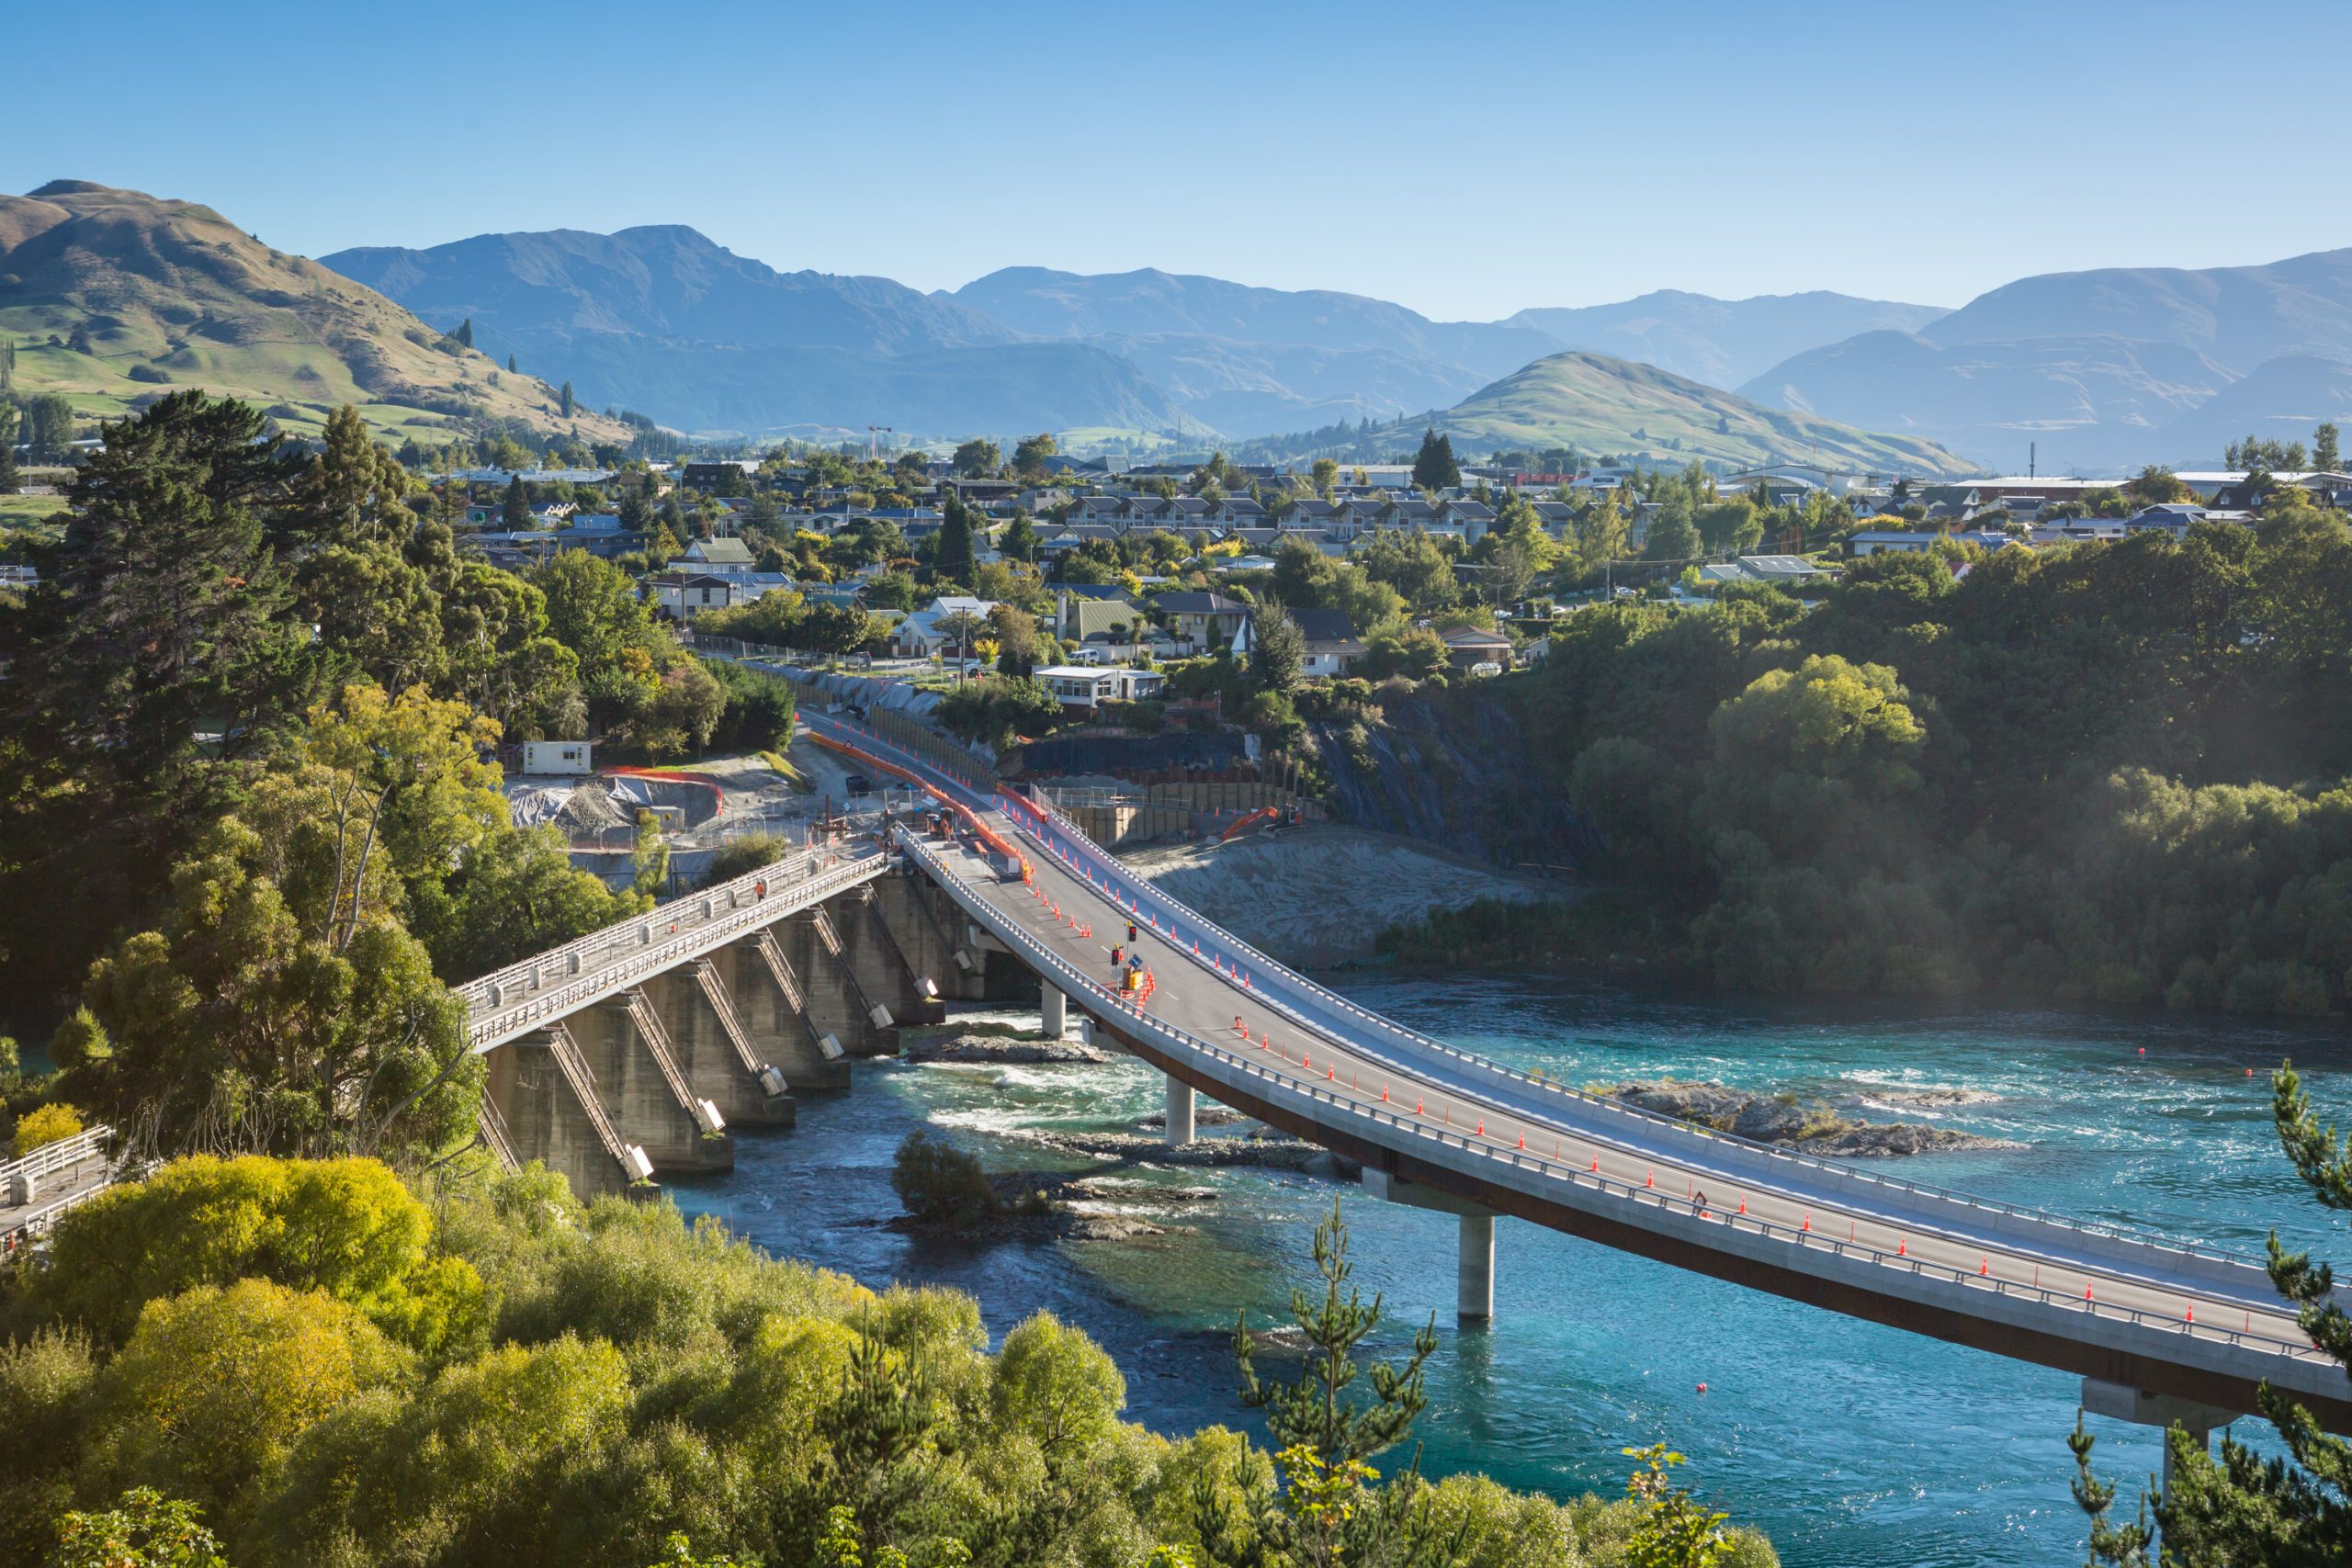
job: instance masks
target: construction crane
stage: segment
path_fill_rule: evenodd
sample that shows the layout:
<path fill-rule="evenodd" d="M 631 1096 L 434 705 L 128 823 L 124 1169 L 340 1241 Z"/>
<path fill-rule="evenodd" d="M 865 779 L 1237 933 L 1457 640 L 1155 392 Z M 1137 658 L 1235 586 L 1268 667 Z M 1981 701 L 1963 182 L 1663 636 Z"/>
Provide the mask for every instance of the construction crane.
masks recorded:
<path fill-rule="evenodd" d="M 895 434 L 893 427 L 882 426 L 869 423 L 869 462 L 878 461 L 877 437 L 879 434 Z"/>

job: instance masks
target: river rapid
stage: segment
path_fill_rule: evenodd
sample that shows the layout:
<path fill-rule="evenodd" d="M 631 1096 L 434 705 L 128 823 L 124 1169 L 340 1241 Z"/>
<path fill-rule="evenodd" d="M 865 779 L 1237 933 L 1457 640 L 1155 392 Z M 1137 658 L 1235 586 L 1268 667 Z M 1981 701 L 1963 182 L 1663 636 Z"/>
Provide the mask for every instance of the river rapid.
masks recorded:
<path fill-rule="evenodd" d="M 953 1066 L 861 1062 L 851 1093 L 802 1098 L 797 1128 L 743 1135 L 731 1176 L 670 1190 L 688 1213 L 711 1213 L 763 1247 L 881 1282 L 947 1283 L 977 1293 L 994 1335 L 1042 1307 L 1082 1326 L 1114 1354 L 1127 1379 L 1130 1416 L 1173 1434 L 1216 1422 L 1262 1431 L 1236 1401 L 1228 1331 L 1238 1310 L 1258 1327 L 1282 1321 L 1290 1289 L 1309 1280 L 1306 1243 L 1315 1221 L 1343 1198 L 1361 1289 L 1383 1293 L 1386 1317 L 1367 1350 L 1394 1357 L 1433 1313 L 1441 1337 L 1417 1433 L 1429 1473 L 1480 1470 L 1509 1484 L 1563 1496 L 1623 1487 L 1625 1447 L 1668 1439 L 1691 1461 L 1682 1474 L 1715 1506 L 1768 1532 L 1792 1568 L 2079 1562 L 2085 1526 L 2067 1492 L 2076 1379 L 1743 1290 L 1510 1220 L 1498 1225 L 1496 1321 L 1485 1330 L 1456 1329 L 1452 1219 L 1363 1200 L 1330 1179 L 1240 1168 L 1136 1172 L 1138 1183 L 1215 1190 L 1209 1202 L 1136 1201 L 1136 1214 L 1182 1230 L 1128 1241 L 963 1245 L 893 1233 L 889 1165 L 901 1137 L 929 1123 L 995 1168 L 1077 1168 L 1002 1135 L 1024 1127 L 1133 1131 L 1161 1101 L 1158 1075 L 1125 1057 L 1106 1066 Z M 1910 1158 L 1883 1167 L 1905 1177 L 2259 1254 L 2267 1230 L 2352 1266 L 2352 1227 L 2311 1201 L 2280 1156 L 2269 1122 L 2268 1067 L 2291 1055 L 2328 1119 L 2352 1122 L 2352 1036 L 2333 1026 L 2061 1012 L 1930 1011 L 1666 998 L 1590 984 L 1443 976 L 1342 979 L 1350 998 L 1471 1049 L 1582 1084 L 1670 1075 L 1817 1098 L 1869 1120 L 1929 1120 L 2025 1146 Z M 2093 1418 L 2103 1473 L 2132 1483 L 2162 1460 L 2154 1431 Z"/>

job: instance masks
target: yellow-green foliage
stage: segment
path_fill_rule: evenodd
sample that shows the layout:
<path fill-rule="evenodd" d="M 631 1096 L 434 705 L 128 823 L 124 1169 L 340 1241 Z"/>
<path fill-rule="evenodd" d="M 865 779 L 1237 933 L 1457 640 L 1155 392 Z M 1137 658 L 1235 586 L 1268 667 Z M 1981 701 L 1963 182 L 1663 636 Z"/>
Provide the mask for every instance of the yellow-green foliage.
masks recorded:
<path fill-rule="evenodd" d="M 486 1326 L 482 1282 L 471 1263 L 431 1251 L 432 1220 L 424 1206 L 380 1162 L 354 1158 L 312 1161 L 197 1156 L 171 1163 L 144 1182 L 117 1186 L 77 1213 L 56 1236 L 53 1266 L 36 1276 L 25 1305 L 38 1318 L 82 1325 L 106 1344 L 125 1338 L 149 1303 L 202 1285 L 225 1286 L 249 1277 L 323 1294 L 355 1307 L 393 1337 L 425 1352 L 480 1338 Z"/>
<path fill-rule="evenodd" d="M 78 1111 L 66 1104 L 43 1104 L 27 1111 L 18 1121 L 15 1130 L 13 1147 L 15 1156 L 19 1158 L 43 1146 L 75 1136 L 85 1129 Z"/>
<path fill-rule="evenodd" d="M 149 1303 L 126 1346 L 107 1369 L 98 1395 L 99 1434 L 88 1463 L 112 1490 L 141 1483 L 200 1503 L 216 1524 L 230 1524 L 243 1509 L 245 1492 L 311 1427 L 362 1390 L 396 1384 L 409 1377 L 413 1359 L 354 1308 L 315 1291 L 296 1292 L 260 1279 L 243 1279 L 224 1289 L 205 1285 Z"/>
<path fill-rule="evenodd" d="M 1152 1559 L 1205 1568 L 1295 1564 L 1268 1457 L 1223 1427 L 1171 1442 L 1120 1419 L 1125 1383 L 1108 1356 L 1082 1333 L 1041 1312 L 1012 1329 L 991 1355 L 976 1302 L 952 1290 L 869 1290 L 830 1271 L 763 1257 L 707 1221 L 689 1225 L 672 1206 L 578 1201 L 543 1169 L 464 1184 L 426 1209 L 380 1166 L 252 1160 L 184 1160 L 66 1220 L 56 1266 L 9 1304 L 19 1333 L 0 1356 L 0 1563 L 42 1560 L 67 1509 L 108 1509 L 130 1485 L 193 1502 L 239 1568 L 572 1568 L 578 1564 L 899 1562 L 910 1568 L 1130 1568 Z M 1427 1515 L 1462 1568 L 1544 1568 L 1614 1560 L 1588 1553 L 1576 1513 L 1474 1477 L 1426 1488 Z M 439 1318 L 413 1303 L 447 1300 L 459 1270 L 471 1289 Z M 93 1337 L 53 1327 L 62 1318 L 91 1323 Z"/>

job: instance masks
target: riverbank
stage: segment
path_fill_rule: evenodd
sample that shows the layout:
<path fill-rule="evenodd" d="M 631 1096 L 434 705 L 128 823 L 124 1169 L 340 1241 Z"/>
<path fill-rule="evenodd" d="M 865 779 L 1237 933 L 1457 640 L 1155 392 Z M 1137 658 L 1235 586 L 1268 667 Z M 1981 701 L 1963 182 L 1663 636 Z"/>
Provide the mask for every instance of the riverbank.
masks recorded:
<path fill-rule="evenodd" d="M 1128 869 L 1267 953 L 1294 966 L 1326 967 L 1372 957 L 1383 930 L 1425 920 L 1436 912 L 1468 905 L 1526 906 L 1577 897 L 1572 885 L 1544 881 L 1447 852 L 1408 838 L 1339 825 L 1312 824 L 1216 842 L 1143 846 L 1120 855 Z"/>

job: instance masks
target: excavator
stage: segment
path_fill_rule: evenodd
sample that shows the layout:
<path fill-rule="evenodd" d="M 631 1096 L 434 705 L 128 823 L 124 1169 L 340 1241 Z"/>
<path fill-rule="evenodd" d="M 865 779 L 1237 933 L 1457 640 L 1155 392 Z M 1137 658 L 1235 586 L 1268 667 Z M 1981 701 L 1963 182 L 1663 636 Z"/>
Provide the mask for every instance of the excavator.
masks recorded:
<path fill-rule="evenodd" d="M 1297 827 L 1303 824 L 1303 812 L 1299 807 L 1294 805 L 1287 807 L 1273 806 L 1263 807 L 1244 814 L 1226 828 L 1220 836 L 1220 841 L 1228 841 L 1247 832 L 1283 826 Z"/>

